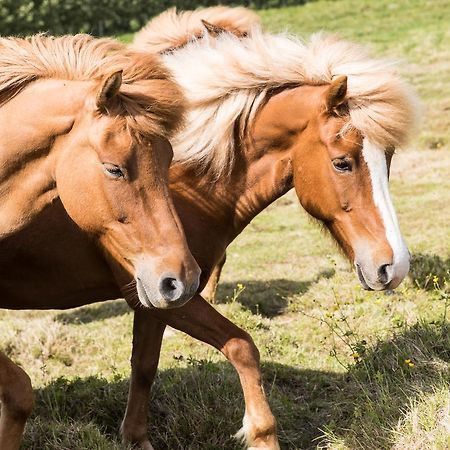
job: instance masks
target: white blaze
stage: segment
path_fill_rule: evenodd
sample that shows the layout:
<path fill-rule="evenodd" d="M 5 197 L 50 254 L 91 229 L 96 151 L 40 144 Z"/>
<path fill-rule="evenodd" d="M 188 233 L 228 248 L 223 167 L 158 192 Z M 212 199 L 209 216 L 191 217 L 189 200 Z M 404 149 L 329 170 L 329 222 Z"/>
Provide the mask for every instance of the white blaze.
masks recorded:
<path fill-rule="evenodd" d="M 385 228 L 387 241 L 390 245 L 393 252 L 393 264 L 388 273 L 392 279 L 392 288 L 397 287 L 409 271 L 409 252 L 401 233 L 394 208 L 391 199 L 388 184 L 388 174 L 386 162 L 385 152 L 365 138 L 363 142 L 363 146 L 362 153 L 369 170 L 371 180 L 374 204 L 379 210 Z"/>

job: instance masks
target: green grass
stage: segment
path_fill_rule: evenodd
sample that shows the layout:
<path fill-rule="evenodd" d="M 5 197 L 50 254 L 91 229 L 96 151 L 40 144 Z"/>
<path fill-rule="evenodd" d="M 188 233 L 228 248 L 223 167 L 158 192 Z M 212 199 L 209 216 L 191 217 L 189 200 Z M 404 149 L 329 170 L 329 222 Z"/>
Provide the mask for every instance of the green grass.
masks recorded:
<path fill-rule="evenodd" d="M 443 284 L 450 266 L 450 187 L 449 126 L 450 93 L 449 10 L 444 1 L 368 1 L 342 0 L 313 2 L 301 7 L 261 11 L 265 25 L 274 30 L 288 29 L 303 36 L 322 28 L 358 41 L 372 44 L 376 53 L 405 60 L 405 72 L 425 102 L 424 126 L 416 145 L 394 157 L 391 186 L 400 222 L 414 259 L 410 276 L 395 293 L 369 293 L 362 290 L 348 264 L 337 252 L 333 243 L 302 212 L 292 192 L 259 216 L 230 248 L 218 296 L 218 310 L 251 333 L 261 351 L 266 392 L 278 421 L 282 449 L 425 449 L 442 450 L 450 448 L 450 326 L 444 315 L 449 298 L 448 285 Z M 125 407 L 129 373 L 132 315 L 124 303 L 116 301 L 65 312 L 0 312 L 0 340 L 6 353 L 27 370 L 37 391 L 37 408 L 27 427 L 24 448 L 39 450 L 120 449 L 118 429 Z M 152 395 L 149 434 L 156 450 L 239 449 L 240 445 L 230 437 L 240 426 L 244 405 L 237 376 L 217 352 L 172 329 L 164 341 L 160 370 Z M 234 295 L 239 282 L 246 287 L 238 296 Z"/>

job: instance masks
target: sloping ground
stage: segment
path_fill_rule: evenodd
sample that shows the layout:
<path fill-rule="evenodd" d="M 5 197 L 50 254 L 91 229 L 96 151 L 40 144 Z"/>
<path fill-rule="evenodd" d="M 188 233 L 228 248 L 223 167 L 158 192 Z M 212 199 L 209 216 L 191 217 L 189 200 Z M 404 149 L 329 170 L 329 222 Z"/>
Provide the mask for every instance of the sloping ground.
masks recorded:
<path fill-rule="evenodd" d="M 286 28 L 305 36 L 321 27 L 358 41 L 372 42 L 377 53 L 407 60 L 405 72 L 425 100 L 426 116 L 417 147 L 400 153 L 394 159 L 391 185 L 401 225 L 414 258 L 410 278 L 394 293 L 367 293 L 359 287 L 356 277 L 329 239 L 302 212 L 291 192 L 256 219 L 230 249 L 218 295 L 218 309 L 252 334 L 262 354 L 266 391 L 278 420 L 282 449 L 450 449 L 450 343 L 448 273 L 450 265 L 450 205 L 449 106 L 449 10 L 444 1 L 366 1 L 344 0 L 333 2 L 318 1 L 301 7 L 262 11 L 263 20 L 273 29 Z M 39 450 L 120 449 L 118 431 L 125 407 L 129 370 L 132 316 L 121 300 L 63 312 L 0 312 L 0 341 L 4 350 L 30 373 L 37 395 L 37 407 L 27 428 L 24 448 Z M 230 436 L 238 430 L 243 413 L 243 401 L 236 374 L 217 352 L 171 329 L 165 340 L 160 371 L 152 395 L 150 436 L 156 450 L 232 450 L 242 448 Z"/>

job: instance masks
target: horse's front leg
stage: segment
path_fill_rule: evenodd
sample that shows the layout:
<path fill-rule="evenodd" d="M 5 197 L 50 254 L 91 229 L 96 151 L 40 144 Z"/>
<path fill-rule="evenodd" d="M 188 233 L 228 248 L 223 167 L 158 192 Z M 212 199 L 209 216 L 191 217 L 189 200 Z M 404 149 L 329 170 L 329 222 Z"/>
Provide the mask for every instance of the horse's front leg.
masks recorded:
<path fill-rule="evenodd" d="M 24 428 L 27 420 L 32 411 L 34 404 L 34 396 L 30 380 L 27 374 L 18 366 L 10 360 L 7 356 L 0 352 L 0 396 L 1 404 L 0 427 L 0 450 L 18 450 L 21 442 Z"/>
<path fill-rule="evenodd" d="M 125 414 L 121 429 L 122 436 L 124 443 L 133 445 L 133 448 L 141 450 L 154 450 L 147 436 L 147 419 L 150 390 L 155 376 L 158 365 L 163 335 L 166 325 L 161 322 L 150 314 L 148 310 L 139 309 L 135 311 L 133 331 L 133 345 L 131 361 L 132 370 L 128 400 Z"/>
<path fill-rule="evenodd" d="M 279 446 L 276 431 L 276 422 L 267 402 L 262 385 L 259 361 L 259 352 L 249 334 L 242 330 L 220 314 L 198 294 L 192 300 L 182 307 L 170 311 L 152 310 L 152 314 L 163 322 L 219 349 L 237 370 L 243 390 L 245 402 L 245 413 L 242 430 L 237 434 L 246 440 L 248 446 L 252 449 L 278 450 Z"/>
<path fill-rule="evenodd" d="M 226 261 L 226 254 L 225 252 L 219 262 L 215 265 L 213 269 L 206 285 L 200 295 L 209 302 L 214 304 L 216 299 L 216 294 L 220 278 L 223 267 Z"/>

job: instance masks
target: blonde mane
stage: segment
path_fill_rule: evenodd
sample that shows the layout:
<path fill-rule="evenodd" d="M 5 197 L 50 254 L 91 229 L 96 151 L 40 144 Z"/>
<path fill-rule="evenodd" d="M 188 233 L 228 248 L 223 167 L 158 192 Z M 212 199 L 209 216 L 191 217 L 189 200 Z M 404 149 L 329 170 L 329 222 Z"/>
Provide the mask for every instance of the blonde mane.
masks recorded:
<path fill-rule="evenodd" d="M 401 79 L 393 62 L 372 58 L 364 48 L 333 36 L 315 34 L 306 42 L 292 36 L 267 34 L 257 25 L 247 37 L 241 38 L 225 32 L 213 39 L 205 35 L 203 39 L 191 41 L 181 48 L 163 55 L 163 60 L 183 89 L 189 103 L 187 124 L 173 141 L 176 161 L 189 164 L 195 164 L 217 176 L 229 170 L 233 163 L 236 129 L 242 138 L 259 108 L 266 101 L 271 90 L 281 87 L 306 84 L 315 85 L 330 83 L 334 76 L 345 75 L 349 78 L 347 96 L 349 111 L 348 129 L 354 127 L 375 144 L 383 149 L 405 145 L 413 132 L 418 119 L 419 105 L 414 91 Z"/>
<path fill-rule="evenodd" d="M 40 34 L 25 39 L 17 38 L 0 38 L 0 106 L 18 94 L 31 82 L 41 79 L 59 79 L 83 81 L 100 81 L 115 72 L 123 69 L 123 83 L 119 97 L 120 101 L 120 114 L 124 116 L 130 129 L 141 135 L 158 135 L 169 137 L 180 124 L 184 107 L 184 99 L 179 88 L 173 81 L 157 56 L 131 50 L 113 39 L 96 39 L 88 35 L 80 34 L 72 36 L 53 37 Z"/>
<path fill-rule="evenodd" d="M 180 48 L 191 41 L 202 37 L 208 33 L 202 21 L 208 22 L 222 29 L 241 37 L 249 33 L 252 28 L 260 27 L 260 19 L 258 15 L 249 9 L 242 7 L 236 7 L 232 8 L 223 6 L 216 6 L 197 10 L 177 12 L 176 8 L 172 8 L 160 14 L 153 19 L 135 35 L 132 47 L 133 47 L 153 53 L 162 53 L 171 50 Z"/>

